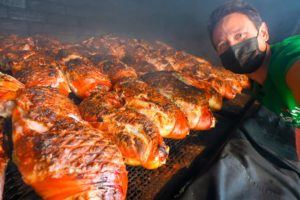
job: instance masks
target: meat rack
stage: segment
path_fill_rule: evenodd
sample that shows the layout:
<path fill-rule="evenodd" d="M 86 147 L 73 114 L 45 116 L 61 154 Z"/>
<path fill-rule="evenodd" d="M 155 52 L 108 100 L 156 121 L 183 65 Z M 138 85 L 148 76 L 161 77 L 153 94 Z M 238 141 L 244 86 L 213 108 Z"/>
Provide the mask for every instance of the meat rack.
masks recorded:
<path fill-rule="evenodd" d="M 170 150 L 169 157 L 165 165 L 155 170 L 148 170 L 141 167 L 127 167 L 129 181 L 127 195 L 127 200 L 147 200 L 156 199 L 160 200 L 173 198 L 173 195 L 177 193 L 179 189 L 185 185 L 189 178 L 205 168 L 205 165 L 213 160 L 226 141 L 230 134 L 238 125 L 245 116 L 254 110 L 254 101 L 246 91 L 230 101 L 225 100 L 222 110 L 213 113 L 217 120 L 216 128 L 206 131 L 191 131 L 190 135 L 185 139 L 181 140 L 177 140 L 165 139 L 166 144 L 170 145 Z M 6 172 L 6 177 L 4 189 L 4 200 L 40 200 L 41 198 L 28 186 L 22 181 L 21 176 L 13 162 L 9 162 Z M 6 129 L 11 130 L 10 124 L 8 121 Z"/>

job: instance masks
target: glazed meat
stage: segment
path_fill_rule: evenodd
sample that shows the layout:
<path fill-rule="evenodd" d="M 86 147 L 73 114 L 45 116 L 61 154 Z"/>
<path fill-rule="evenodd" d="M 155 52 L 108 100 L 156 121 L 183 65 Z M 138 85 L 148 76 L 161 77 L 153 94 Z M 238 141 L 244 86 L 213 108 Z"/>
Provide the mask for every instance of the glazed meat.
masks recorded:
<path fill-rule="evenodd" d="M 65 45 L 61 47 L 55 56 L 55 59 L 63 65 L 64 65 L 68 62 L 74 59 L 81 59 L 87 61 L 89 57 L 95 55 L 88 49 L 86 47 L 79 44 L 65 44 Z"/>
<path fill-rule="evenodd" d="M 104 137 L 102 132 L 93 128 L 81 119 L 77 107 L 66 97 L 54 89 L 48 88 L 28 88 L 20 91 L 17 102 L 17 106 L 13 111 L 12 121 L 13 123 L 13 142 L 14 146 L 13 159 L 22 175 L 24 182 L 33 187 L 36 192 L 44 199 L 125 199 L 127 188 L 127 174 L 121 153 L 117 147 Z"/>
<path fill-rule="evenodd" d="M 107 57 L 111 57 L 120 60 L 136 70 L 139 76 L 143 75 L 148 72 L 171 70 L 180 70 L 182 67 L 189 66 L 201 63 L 208 63 L 206 60 L 196 57 L 181 51 L 177 51 L 173 48 L 161 42 L 157 41 L 153 41 L 149 42 L 141 39 L 135 39 L 120 37 L 113 35 L 109 34 L 101 37 L 94 37 L 87 40 L 83 42 L 84 46 L 90 49 L 95 49 L 94 51 L 98 53 L 103 58 Z"/>
<path fill-rule="evenodd" d="M 173 51 L 175 52 L 169 55 L 166 55 L 166 59 L 171 65 L 173 69 L 173 70 L 178 71 L 182 70 L 183 68 L 190 67 L 196 65 L 210 65 L 210 63 L 206 60 L 202 58 L 194 56 L 185 52 L 181 51 Z"/>
<path fill-rule="evenodd" d="M 230 71 L 225 69 L 222 67 L 218 67 L 216 68 L 212 68 L 213 75 L 214 73 L 216 77 L 223 77 L 225 80 L 233 82 L 235 84 L 240 84 L 243 89 L 246 88 L 250 88 L 251 85 L 250 84 L 249 78 L 245 75 L 241 74 L 236 74 Z"/>
<path fill-rule="evenodd" d="M 154 42 L 150 43 L 140 39 L 128 39 L 126 47 L 126 56 L 121 60 L 124 62 L 134 68 L 137 72 L 139 76 L 143 75 L 146 73 L 157 71 L 168 70 L 173 70 L 173 68 L 166 58 L 166 56 L 174 53 L 175 51 L 171 48 L 163 44 L 158 42 Z"/>
<path fill-rule="evenodd" d="M 8 159 L 7 158 L 5 151 L 4 144 L 4 122 L 5 124 L 4 118 L 1 118 L 0 116 L 0 199 L 2 199 L 3 190 L 5 182 L 5 171 L 7 164 Z"/>
<path fill-rule="evenodd" d="M 29 58 L 37 53 L 41 56 L 42 54 L 50 56 L 54 59 L 54 57 L 58 52 L 63 45 L 59 41 L 52 38 L 42 36 L 38 35 L 30 37 L 19 37 L 15 35 L 3 35 L 0 41 L 0 66 L 0 70 L 4 71 L 8 71 L 13 70 L 20 66 L 24 60 Z"/>
<path fill-rule="evenodd" d="M 84 123 L 84 122 L 76 105 L 68 98 L 64 95 L 59 93 L 57 89 L 44 87 L 34 87 L 23 89 L 18 91 L 17 107 L 14 111 L 13 119 L 15 124 L 21 122 L 23 123 L 18 126 L 22 126 L 24 130 L 25 129 L 33 129 L 37 132 L 44 132 L 48 130 L 57 123 L 62 120 L 70 118 L 78 122 Z M 23 120 L 14 120 L 14 117 L 19 118 Z"/>
<path fill-rule="evenodd" d="M 134 69 L 139 76 L 140 76 L 148 72 L 158 71 L 165 70 L 173 70 L 173 69 L 169 62 L 165 59 L 166 55 L 174 52 L 174 50 L 168 46 L 160 42 L 156 42 L 151 43 L 144 40 L 138 39 L 123 38 L 113 35 L 109 34 L 101 37 L 93 37 L 83 42 L 82 44 L 98 56 L 91 56 L 91 60 L 95 60 L 94 58 L 105 60 L 106 58 L 119 60 L 126 64 Z"/>
<path fill-rule="evenodd" d="M 147 74 L 140 78 L 147 83 L 173 102 L 181 109 L 187 118 L 190 129 L 195 130 L 206 130 L 214 127 L 215 123 L 215 119 L 212 113 L 209 108 L 209 104 L 204 91 L 203 90 L 199 90 L 193 87 L 189 86 L 185 84 L 179 80 L 174 76 L 173 76 L 172 72 L 165 71 L 156 72 Z"/>
<path fill-rule="evenodd" d="M 90 96 L 90 94 L 97 91 L 102 91 L 100 90 L 106 91 L 110 90 L 111 84 L 110 79 L 100 71 L 97 67 L 93 66 L 90 62 L 82 60 L 83 59 L 74 59 L 67 62 L 64 71 L 66 75 L 69 84 L 74 94 L 81 98 L 85 98 L 89 96 Z"/>
<path fill-rule="evenodd" d="M 104 73 L 108 75 L 112 82 L 114 84 L 120 80 L 128 77 L 137 78 L 137 74 L 135 70 L 124 63 L 118 60 L 114 59 L 110 60 L 105 60 L 101 62 L 97 63 L 98 66 L 100 70 Z"/>
<path fill-rule="evenodd" d="M 172 102 L 164 96 L 154 89 L 142 81 L 135 79 L 129 78 L 123 80 L 119 82 L 114 86 L 114 90 L 125 100 L 126 106 L 137 111 L 138 112 L 145 115 L 156 124 L 159 129 L 161 136 L 168 138 L 177 139 L 182 139 L 189 133 L 189 129 L 186 117 L 178 107 Z"/>
<path fill-rule="evenodd" d="M 25 182 L 33 188 L 43 199 L 125 199 L 127 187 L 127 172 L 120 152 L 118 148 L 104 137 L 100 131 L 77 123 L 73 123 L 66 121 L 66 123 L 58 123 L 46 132 L 38 133 L 33 130 L 18 132 L 13 132 L 14 136 L 17 134 L 23 135 L 15 137 L 13 142 L 15 147 L 13 154 L 14 160 Z M 14 127 L 15 130 L 22 127 Z"/>
<path fill-rule="evenodd" d="M 13 66 L 13 75 L 20 81 L 25 84 L 26 88 L 38 86 L 47 87 L 57 88 L 62 94 L 68 95 L 71 91 L 69 87 L 66 79 L 64 75 L 60 69 L 58 63 L 53 59 L 48 57 L 43 54 L 36 54 L 23 61 L 18 63 L 19 67 Z"/>
<path fill-rule="evenodd" d="M 81 98 L 86 98 L 92 93 L 101 90 L 107 91 L 110 89 L 111 85 L 110 79 L 88 59 L 88 55 L 89 56 L 93 54 L 87 50 L 84 46 L 77 44 L 78 45 L 65 45 L 64 48 L 59 51 L 55 58 L 62 66 L 62 68 L 67 78 L 69 85 L 72 90 L 74 94 Z"/>
<path fill-rule="evenodd" d="M 87 98 L 82 101 L 79 107 L 83 118 L 91 123 L 95 127 L 103 131 L 106 137 L 111 139 L 120 149 L 127 164 L 136 166 L 140 165 L 148 169 L 154 169 L 164 164 L 165 164 L 168 155 L 169 149 L 165 144 L 159 134 L 158 128 L 145 116 L 133 110 L 127 108 L 122 105 L 124 104 L 117 94 L 113 92 L 106 93 L 98 92 Z"/>
<path fill-rule="evenodd" d="M 6 49 L 13 45 L 18 41 L 19 37 L 17 35 L 13 34 L 5 34 L 1 33 L 0 36 L 1 40 L 0 41 L 0 52 L 1 52 Z"/>
<path fill-rule="evenodd" d="M 181 74 L 182 78 L 185 82 L 198 88 L 205 88 L 209 85 L 211 86 L 219 93 L 224 97 L 229 99 L 233 99 L 237 94 L 241 93 L 243 88 L 249 87 L 249 83 L 248 78 L 244 75 L 233 74 L 233 73 L 223 69 L 222 68 L 218 69 L 214 69 L 212 66 L 204 64 L 205 65 L 196 65 L 182 68 L 179 72 Z"/>
<path fill-rule="evenodd" d="M 97 53 L 105 56 L 106 57 L 111 57 L 119 59 L 122 59 L 125 55 L 125 46 L 128 42 L 126 40 L 116 36 L 108 34 L 100 37 L 92 37 L 82 42 L 82 45 L 88 48 L 93 52 L 97 52 Z"/>
<path fill-rule="evenodd" d="M 22 88 L 24 88 L 24 85 L 13 77 L 9 75 L 5 74 L 4 74 L 0 72 L 0 117 L 7 117 L 11 115 L 11 112 L 16 103 L 14 101 L 17 97 L 17 91 Z"/>
<path fill-rule="evenodd" d="M 40 35 L 36 35 L 32 36 L 32 38 L 33 41 L 35 46 L 35 50 L 39 52 L 42 52 L 47 53 L 52 56 L 54 56 L 58 54 L 58 53 L 64 46 L 61 42 L 54 38 L 52 38 L 48 36 L 47 37 Z"/>
<path fill-rule="evenodd" d="M 192 79 L 190 79 L 186 76 L 185 76 L 180 73 L 174 71 L 169 73 L 171 74 L 178 79 L 188 85 L 194 86 L 196 88 L 200 89 L 204 91 L 205 95 L 208 100 L 209 105 L 212 110 L 220 110 L 222 107 L 223 102 L 223 98 L 221 94 L 213 87 L 208 83 L 204 81 Z"/>
<path fill-rule="evenodd" d="M 21 38 L 17 36 L 9 36 L 4 39 L 0 42 L 3 44 L 4 48 L 1 48 L 0 66 L 0 70 L 5 71 L 10 71 L 12 66 L 13 66 L 19 62 L 35 54 L 34 47 L 34 43 L 32 39 L 33 38 L 27 37 L 29 38 Z"/>

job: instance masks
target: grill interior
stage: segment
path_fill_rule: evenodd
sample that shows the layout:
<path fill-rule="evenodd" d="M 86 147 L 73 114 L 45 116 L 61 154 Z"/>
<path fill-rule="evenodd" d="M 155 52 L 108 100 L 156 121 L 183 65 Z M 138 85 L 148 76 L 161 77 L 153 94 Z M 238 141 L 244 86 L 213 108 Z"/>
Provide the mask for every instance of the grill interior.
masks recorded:
<path fill-rule="evenodd" d="M 216 127 L 207 131 L 192 131 L 186 139 L 178 140 L 165 139 L 166 144 L 170 146 L 170 150 L 169 157 L 165 165 L 155 170 L 148 170 L 141 167 L 127 167 L 129 181 L 127 195 L 127 200 L 152 199 L 165 199 L 171 195 L 184 184 L 188 175 L 194 172 L 196 173 L 192 166 L 200 160 L 204 164 L 210 160 L 221 146 L 232 129 L 237 125 L 239 121 L 246 112 L 249 106 L 243 106 L 246 104 L 252 104 L 252 101 L 247 91 L 237 96 L 234 100 L 226 101 L 224 102 L 223 110 L 213 113 L 217 119 Z M 9 200 L 37 200 L 42 199 L 29 186 L 25 185 L 21 178 L 21 176 L 16 167 L 12 162 L 9 162 L 6 172 L 6 177 L 4 191 L 4 199 Z M 10 131 L 11 129 L 10 124 L 8 121 L 6 129 Z"/>
<path fill-rule="evenodd" d="M 127 1 L 119 0 L 104 1 L 88 0 L 74 0 L 70 1 L 64 0 L 0 0 L 0 21 L 1 31 L 23 35 L 30 35 L 38 33 L 45 35 L 54 36 L 64 41 L 78 41 L 92 36 L 110 33 L 115 33 L 150 40 L 161 40 L 178 49 L 183 50 L 204 57 L 214 63 L 218 61 L 211 46 L 206 29 L 207 18 L 213 8 L 225 1 L 219 0 L 207 2 L 195 0 L 186 1 L 136 0 Z M 241 93 L 236 99 L 224 102 L 223 110 L 213 113 L 217 119 L 216 128 L 207 131 L 193 132 L 184 140 L 164 140 L 170 147 L 169 159 L 165 165 L 155 170 L 149 170 L 139 167 L 128 167 L 129 181 L 127 199 L 167 199 L 172 195 L 172 191 L 178 190 L 184 183 L 188 175 L 195 173 L 194 163 L 206 163 L 212 158 L 231 131 L 237 124 L 248 108 L 245 104 L 252 104 L 248 93 Z M 267 1 L 252 0 L 253 5 L 257 7 L 265 20 L 269 25 L 273 42 L 292 34 L 300 33 L 299 2 L 274 0 L 270 9 Z M 10 161 L 6 171 L 6 179 L 4 191 L 4 199 L 11 200 L 27 200 L 40 199 L 30 187 L 25 185 L 15 165 Z M 12 130 L 8 119 L 6 130 Z"/>

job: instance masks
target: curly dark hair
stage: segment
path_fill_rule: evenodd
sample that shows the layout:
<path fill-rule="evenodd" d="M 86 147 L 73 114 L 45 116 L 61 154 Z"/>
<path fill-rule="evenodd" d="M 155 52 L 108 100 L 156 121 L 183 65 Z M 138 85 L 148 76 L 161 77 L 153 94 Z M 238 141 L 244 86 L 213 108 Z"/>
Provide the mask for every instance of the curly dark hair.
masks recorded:
<path fill-rule="evenodd" d="M 208 29 L 210 38 L 212 43 L 213 43 L 212 37 L 213 33 L 214 30 L 219 21 L 226 16 L 232 13 L 238 12 L 244 14 L 253 22 L 257 29 L 260 27 L 263 21 L 258 11 L 252 6 L 246 2 L 242 0 L 234 0 L 226 3 L 218 7 L 211 13 L 208 24 Z"/>

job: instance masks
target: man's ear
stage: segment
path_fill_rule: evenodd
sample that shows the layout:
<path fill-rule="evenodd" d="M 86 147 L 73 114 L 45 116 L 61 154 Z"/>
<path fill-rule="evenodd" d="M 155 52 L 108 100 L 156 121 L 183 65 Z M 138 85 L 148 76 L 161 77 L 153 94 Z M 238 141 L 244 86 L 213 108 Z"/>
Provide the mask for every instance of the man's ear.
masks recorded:
<path fill-rule="evenodd" d="M 269 39 L 269 35 L 268 28 L 265 22 L 262 22 L 262 23 L 259 29 L 260 31 L 259 36 L 260 34 L 261 39 L 263 39 L 266 43 Z"/>

